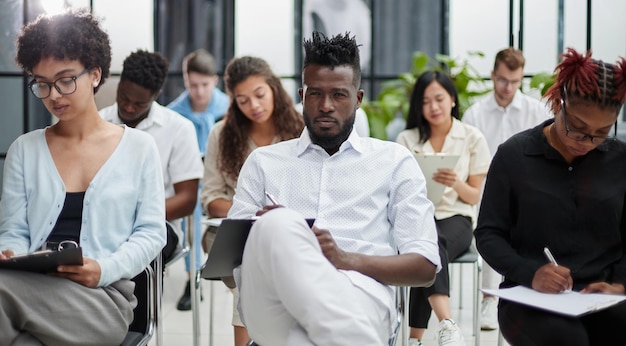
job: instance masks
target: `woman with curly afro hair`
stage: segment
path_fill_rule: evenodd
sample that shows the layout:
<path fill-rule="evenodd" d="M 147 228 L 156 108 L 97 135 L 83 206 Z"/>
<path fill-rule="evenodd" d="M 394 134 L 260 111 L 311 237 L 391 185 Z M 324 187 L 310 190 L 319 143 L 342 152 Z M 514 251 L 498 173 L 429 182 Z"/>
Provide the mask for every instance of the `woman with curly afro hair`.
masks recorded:
<path fill-rule="evenodd" d="M 23 134 L 12 143 L 6 155 L 0 210 L 0 263 L 12 257 L 40 251 L 64 251 L 69 247 L 82 249 L 82 264 L 60 265 L 48 273 L 0 269 L 0 345 L 120 345 L 133 319 L 133 308 L 137 303 L 132 278 L 146 268 L 159 253 L 165 242 L 165 221 L 163 183 L 158 152 L 151 137 L 141 131 L 107 122 L 98 115 L 94 95 L 110 73 L 111 51 L 108 35 L 101 29 L 99 20 L 86 11 L 68 11 L 57 15 L 41 16 L 23 28 L 17 40 L 17 62 L 30 78 L 29 89 L 58 120 L 54 125 Z"/>
<path fill-rule="evenodd" d="M 539 292 L 554 294 L 572 290 L 584 293 L 625 294 L 626 278 L 626 161 L 626 145 L 615 138 L 618 115 L 626 97 L 626 60 L 622 58 L 614 64 L 591 58 L 591 51 L 584 55 L 569 48 L 555 71 L 555 83 L 546 94 L 548 106 L 554 114 L 554 118 L 514 136 L 500 146 L 493 159 L 487 178 L 475 235 L 479 251 L 485 260 L 505 278 L 500 287 L 524 286 Z M 622 330 L 626 322 L 626 303 L 578 317 L 570 317 L 537 309 L 506 300 L 500 300 L 498 318 L 502 333 L 511 345 L 626 345 L 626 335 Z M 544 257 L 544 248 L 548 248 L 556 261 Z"/>

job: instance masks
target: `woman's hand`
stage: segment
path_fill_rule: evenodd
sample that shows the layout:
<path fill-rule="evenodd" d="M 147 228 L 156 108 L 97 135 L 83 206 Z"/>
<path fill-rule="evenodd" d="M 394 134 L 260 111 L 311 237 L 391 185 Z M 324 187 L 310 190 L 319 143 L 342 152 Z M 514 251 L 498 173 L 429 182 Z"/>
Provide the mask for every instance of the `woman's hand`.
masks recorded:
<path fill-rule="evenodd" d="M 0 260 L 3 260 L 11 258 L 14 254 L 13 250 L 8 249 L 1 252 L 0 253 Z"/>
<path fill-rule="evenodd" d="M 571 273 L 569 268 L 561 266 L 556 266 L 551 263 L 547 263 L 538 269 L 535 273 L 532 282 L 532 288 L 540 292 L 549 293 L 558 293 L 572 289 L 573 285 L 573 281 L 571 277 Z"/>
<path fill-rule="evenodd" d="M 606 282 L 595 282 L 597 283 L 592 283 L 586 286 L 580 293 L 594 293 L 615 294 L 625 294 L 626 290 L 623 284 L 617 283 L 610 284 Z"/>
<path fill-rule="evenodd" d="M 436 171 L 433 175 L 433 180 L 439 183 L 453 188 L 453 187 L 457 181 L 458 180 L 457 175 L 453 170 L 444 168 L 441 168 Z"/>
<path fill-rule="evenodd" d="M 99 263 L 95 260 L 89 258 L 83 257 L 83 265 L 62 265 L 57 267 L 57 272 L 50 274 L 59 277 L 66 278 L 90 288 L 96 288 L 99 282 L 101 275 L 101 269 Z"/>

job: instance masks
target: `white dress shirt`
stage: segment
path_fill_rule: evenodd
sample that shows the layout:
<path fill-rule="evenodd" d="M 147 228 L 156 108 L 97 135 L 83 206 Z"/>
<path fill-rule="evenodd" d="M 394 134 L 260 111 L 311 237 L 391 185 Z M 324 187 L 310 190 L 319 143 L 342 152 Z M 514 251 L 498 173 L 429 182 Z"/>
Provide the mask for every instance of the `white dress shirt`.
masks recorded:
<path fill-rule="evenodd" d="M 413 252 L 421 254 L 439 268 L 440 264 L 432 204 L 426 197 L 426 182 L 416 161 L 407 149 L 396 143 L 361 137 L 353 130 L 347 141 L 342 144 L 338 152 L 331 156 L 321 147 L 312 143 L 306 128 L 299 138 L 256 149 L 245 162 L 240 173 L 232 206 L 228 218 L 249 218 L 266 205 L 272 204 L 265 195 L 265 190 L 276 197 L 280 204 L 295 210 L 308 218 L 316 218 L 315 225 L 320 228 L 329 230 L 339 246 L 345 251 L 382 256 Z"/>
<path fill-rule="evenodd" d="M 524 94 L 518 90 L 515 95 L 511 103 L 505 109 L 497 104 L 493 91 L 475 103 L 469 108 L 465 112 L 462 119 L 463 122 L 477 127 L 484 135 L 488 143 L 491 156 L 495 155 L 498 146 L 513 135 L 524 130 L 531 128 L 553 116 L 545 105 L 538 100 Z"/>

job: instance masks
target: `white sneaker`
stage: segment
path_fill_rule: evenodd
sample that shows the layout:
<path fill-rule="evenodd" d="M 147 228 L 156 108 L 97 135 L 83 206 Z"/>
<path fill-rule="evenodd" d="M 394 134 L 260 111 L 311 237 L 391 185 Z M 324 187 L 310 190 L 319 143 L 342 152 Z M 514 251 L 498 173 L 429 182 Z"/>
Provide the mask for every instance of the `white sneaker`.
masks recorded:
<path fill-rule="evenodd" d="M 423 345 L 420 340 L 419 340 L 415 338 L 411 338 L 410 337 L 408 346 L 423 346 Z"/>
<path fill-rule="evenodd" d="M 444 319 L 439 323 L 438 342 L 440 346 L 465 346 L 464 338 L 460 329 L 454 321 L 450 319 Z"/>
<path fill-rule="evenodd" d="M 481 330 L 494 330 L 498 328 L 497 307 L 498 302 L 496 297 L 488 296 L 484 297 L 481 303 Z"/>

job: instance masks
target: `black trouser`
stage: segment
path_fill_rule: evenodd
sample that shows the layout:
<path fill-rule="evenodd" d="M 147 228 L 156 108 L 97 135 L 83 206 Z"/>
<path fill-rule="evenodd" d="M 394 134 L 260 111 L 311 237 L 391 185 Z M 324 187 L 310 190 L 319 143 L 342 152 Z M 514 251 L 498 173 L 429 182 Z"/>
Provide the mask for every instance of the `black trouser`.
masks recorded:
<path fill-rule="evenodd" d="M 459 215 L 440 220 L 436 220 L 438 235 L 439 251 L 442 267 L 441 271 L 437 273 L 435 281 L 432 286 L 427 288 L 417 287 L 411 288 L 410 292 L 409 311 L 409 326 L 415 328 L 426 328 L 431 315 L 432 309 L 428 301 L 428 297 L 433 294 L 444 294 L 449 295 L 450 290 L 448 264 L 450 260 L 453 260 L 465 252 L 470 245 L 473 235 L 471 218 Z"/>
<path fill-rule="evenodd" d="M 498 312 L 499 326 L 504 337 L 513 346 L 541 346 L 545 345 L 556 346 L 562 345 L 575 346 L 597 345 L 602 346 L 618 345 L 622 346 L 626 345 L 626 334 L 623 330 L 626 326 L 626 304 L 622 303 L 614 307 L 577 318 L 569 317 L 548 312 L 500 299 Z"/>

